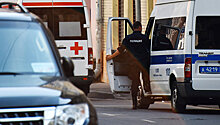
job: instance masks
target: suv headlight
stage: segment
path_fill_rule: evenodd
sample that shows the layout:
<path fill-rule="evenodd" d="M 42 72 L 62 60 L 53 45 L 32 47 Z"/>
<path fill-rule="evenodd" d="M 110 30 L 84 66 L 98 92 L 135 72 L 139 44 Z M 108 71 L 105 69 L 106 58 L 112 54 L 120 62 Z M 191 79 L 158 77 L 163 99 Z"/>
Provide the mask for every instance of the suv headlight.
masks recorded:
<path fill-rule="evenodd" d="M 56 110 L 56 116 L 55 121 L 56 125 L 87 125 L 89 122 L 89 109 L 87 104 L 76 104 L 72 105 L 68 105 L 62 106 L 58 106 Z"/>

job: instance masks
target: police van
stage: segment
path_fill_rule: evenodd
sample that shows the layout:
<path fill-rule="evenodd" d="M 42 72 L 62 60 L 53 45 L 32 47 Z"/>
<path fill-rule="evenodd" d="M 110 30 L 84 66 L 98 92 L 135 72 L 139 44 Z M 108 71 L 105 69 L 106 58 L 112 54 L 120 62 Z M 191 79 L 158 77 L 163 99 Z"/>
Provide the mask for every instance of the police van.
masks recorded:
<path fill-rule="evenodd" d="M 220 0 L 158 0 L 157 1 L 149 20 L 145 33 L 151 43 L 150 76 L 150 83 L 152 94 L 147 94 L 145 91 L 145 85 L 141 82 L 140 91 L 138 97 L 138 101 L 140 106 L 147 108 L 156 101 L 167 100 L 171 100 L 171 104 L 173 112 L 184 112 L 186 109 L 186 105 L 209 105 L 211 104 L 220 106 L 220 43 L 219 38 L 220 30 L 220 17 L 219 8 Z M 110 84 L 113 92 L 122 92 L 129 91 L 129 87 L 131 83 L 129 79 L 117 69 L 120 69 L 120 65 L 116 65 L 118 60 L 110 60 L 107 65 Z M 112 53 L 113 48 L 112 47 L 113 40 L 110 35 L 112 29 L 109 27 L 109 35 L 107 39 L 107 55 Z M 110 18 L 109 26 L 111 25 L 113 20 L 119 20 L 116 18 Z M 129 21 L 129 20 L 124 18 L 124 20 Z"/>
<path fill-rule="evenodd" d="M 75 66 L 74 73 L 75 77 L 73 79 L 75 85 L 81 89 L 87 94 L 89 91 L 90 85 L 93 79 L 93 53 L 91 36 L 89 16 L 86 4 L 84 0 L 40 0 L 42 1 L 36 0 L 23 0 L 22 3 L 29 11 L 39 16 L 47 27 L 51 30 L 55 38 L 55 41 L 58 48 L 61 56 L 66 56 L 71 58 Z"/>

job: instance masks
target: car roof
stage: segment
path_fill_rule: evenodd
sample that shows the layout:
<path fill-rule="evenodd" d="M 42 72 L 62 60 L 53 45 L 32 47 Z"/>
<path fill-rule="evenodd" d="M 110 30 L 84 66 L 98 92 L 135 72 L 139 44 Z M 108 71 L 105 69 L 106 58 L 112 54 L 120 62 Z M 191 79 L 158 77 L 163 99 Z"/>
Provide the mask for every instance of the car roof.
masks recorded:
<path fill-rule="evenodd" d="M 33 21 L 33 17 L 30 13 L 16 12 L 18 11 L 2 8 L 0 8 L 0 20 L 8 20 L 23 21 Z"/>

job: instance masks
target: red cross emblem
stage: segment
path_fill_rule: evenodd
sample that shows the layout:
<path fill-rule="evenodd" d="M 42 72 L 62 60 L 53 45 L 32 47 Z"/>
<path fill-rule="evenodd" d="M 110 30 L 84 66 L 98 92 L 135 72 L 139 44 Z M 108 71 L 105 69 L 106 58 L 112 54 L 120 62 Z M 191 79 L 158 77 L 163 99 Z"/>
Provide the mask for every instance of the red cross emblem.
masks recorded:
<path fill-rule="evenodd" d="M 75 46 L 72 46 L 71 45 L 70 50 L 74 50 L 75 51 L 75 55 L 79 55 L 79 50 L 83 50 L 83 46 L 79 46 L 77 41 L 76 43 L 75 41 Z"/>

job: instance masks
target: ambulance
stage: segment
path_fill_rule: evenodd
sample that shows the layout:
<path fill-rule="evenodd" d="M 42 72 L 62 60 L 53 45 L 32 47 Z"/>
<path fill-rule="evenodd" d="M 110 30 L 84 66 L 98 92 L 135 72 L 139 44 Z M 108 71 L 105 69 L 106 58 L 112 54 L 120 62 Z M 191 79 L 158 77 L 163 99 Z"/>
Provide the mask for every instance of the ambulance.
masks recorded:
<path fill-rule="evenodd" d="M 91 36 L 90 23 L 88 12 L 86 4 L 84 0 L 23 0 L 22 3 L 29 11 L 35 14 L 40 17 L 46 26 L 50 29 L 54 36 L 56 44 L 59 50 L 59 52 L 62 57 L 66 56 L 71 58 L 75 66 L 74 73 L 74 78 L 70 80 L 72 80 L 76 86 L 83 90 L 86 95 L 89 91 L 90 86 L 92 82 L 94 73 L 93 70 L 93 53 Z"/>
<path fill-rule="evenodd" d="M 176 112 L 181 113 L 186 111 L 188 105 L 216 105 L 220 106 L 220 36 L 219 38 L 220 30 L 220 12 L 219 10 L 220 0 L 157 0 L 156 4 L 149 18 L 145 34 L 151 44 L 150 72 L 149 70 L 150 80 L 151 94 L 145 92 L 145 85 L 142 81 L 139 88 L 138 101 L 140 107 L 147 108 L 156 101 L 169 100 L 171 101 L 172 112 Z M 126 66 L 125 65 L 121 65 L 123 61 L 118 59 L 107 61 L 108 74 L 112 92 L 129 92 L 131 82 L 126 75 L 130 68 L 121 68 Z M 112 27 L 113 22 L 124 20 L 126 22 L 131 22 L 126 18 L 113 17 L 109 19 L 106 51 L 107 55 L 112 54 L 117 48 L 112 45 L 117 45 L 113 33 L 114 33 Z M 128 24 L 125 28 L 131 27 Z"/>

